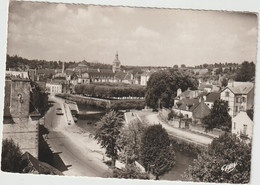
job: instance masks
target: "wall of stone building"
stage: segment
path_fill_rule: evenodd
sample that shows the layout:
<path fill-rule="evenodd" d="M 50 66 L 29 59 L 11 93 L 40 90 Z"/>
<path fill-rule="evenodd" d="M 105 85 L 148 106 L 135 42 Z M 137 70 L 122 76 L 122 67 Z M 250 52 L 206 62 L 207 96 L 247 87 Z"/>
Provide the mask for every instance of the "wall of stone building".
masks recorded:
<path fill-rule="evenodd" d="M 39 129 L 38 124 L 38 120 L 34 121 L 33 121 L 30 119 L 21 119 L 19 124 L 3 124 L 3 139 L 12 139 L 14 142 L 18 144 L 20 148 L 23 153 L 27 151 L 28 152 L 36 158 L 38 158 L 38 131 Z"/>
<path fill-rule="evenodd" d="M 29 80 L 17 79 L 10 82 L 6 82 L 6 87 L 10 85 L 11 87 L 5 89 L 5 101 L 9 100 L 11 103 L 6 104 L 5 108 L 10 108 L 10 114 L 5 116 L 3 122 L 3 139 L 13 139 L 15 143 L 19 145 L 22 152 L 26 151 L 30 153 L 35 157 L 38 158 L 38 120 L 32 121 L 29 115 L 30 95 L 30 84 Z"/>
<path fill-rule="evenodd" d="M 12 118 L 27 118 L 29 117 L 30 91 L 30 82 L 27 80 L 12 80 L 11 87 L 10 107 L 10 111 Z"/>

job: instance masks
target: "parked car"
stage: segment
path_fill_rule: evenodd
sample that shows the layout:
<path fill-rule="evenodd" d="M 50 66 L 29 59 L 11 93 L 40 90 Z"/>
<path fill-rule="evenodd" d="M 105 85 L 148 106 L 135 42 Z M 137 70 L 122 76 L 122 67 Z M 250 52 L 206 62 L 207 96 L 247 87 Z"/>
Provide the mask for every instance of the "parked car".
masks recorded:
<path fill-rule="evenodd" d="M 63 115 L 62 109 L 61 108 L 57 108 L 56 111 L 56 115 Z"/>

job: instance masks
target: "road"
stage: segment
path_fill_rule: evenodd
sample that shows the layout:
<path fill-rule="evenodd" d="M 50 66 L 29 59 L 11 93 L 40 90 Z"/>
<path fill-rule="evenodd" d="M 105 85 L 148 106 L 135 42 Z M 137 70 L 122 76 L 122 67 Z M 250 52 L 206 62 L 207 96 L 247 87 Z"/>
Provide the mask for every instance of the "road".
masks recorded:
<path fill-rule="evenodd" d="M 49 100 L 55 102 L 45 115 L 45 122 L 44 126 L 50 131 L 47 137 L 47 142 L 51 148 L 52 152 L 56 155 L 55 159 L 58 167 L 64 170 L 64 175 L 78 176 L 99 177 L 104 177 L 108 171 L 108 167 L 104 164 L 102 160 L 103 156 L 102 150 L 94 139 L 90 138 L 88 133 L 84 133 L 75 125 L 67 125 L 66 115 L 56 115 L 56 110 L 58 107 L 62 108 L 63 114 L 64 112 L 63 100 L 50 95 Z"/>
<path fill-rule="evenodd" d="M 212 138 L 202 135 L 198 134 L 183 130 L 184 129 L 175 128 L 171 126 L 170 126 L 159 119 L 158 118 L 158 113 L 151 113 L 151 114 L 146 116 L 146 120 L 147 119 L 149 124 L 153 125 L 156 124 L 160 124 L 166 129 L 169 134 L 173 136 L 189 142 L 195 143 L 201 145 L 206 146 L 212 142 Z"/>

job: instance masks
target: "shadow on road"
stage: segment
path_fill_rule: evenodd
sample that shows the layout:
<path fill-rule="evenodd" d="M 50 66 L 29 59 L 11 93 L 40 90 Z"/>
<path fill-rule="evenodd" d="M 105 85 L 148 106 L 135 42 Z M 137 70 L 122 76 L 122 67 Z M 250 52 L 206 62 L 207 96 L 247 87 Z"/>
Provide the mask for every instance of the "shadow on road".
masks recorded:
<path fill-rule="evenodd" d="M 63 152 L 54 152 L 52 151 L 50 146 L 49 145 L 46 141 L 46 138 L 49 133 L 49 130 L 42 125 L 40 125 L 39 128 L 39 160 L 43 162 L 47 163 L 52 166 L 59 170 L 61 172 L 67 171 L 69 167 L 73 166 L 71 165 L 66 165 L 61 158 L 60 155 Z"/>

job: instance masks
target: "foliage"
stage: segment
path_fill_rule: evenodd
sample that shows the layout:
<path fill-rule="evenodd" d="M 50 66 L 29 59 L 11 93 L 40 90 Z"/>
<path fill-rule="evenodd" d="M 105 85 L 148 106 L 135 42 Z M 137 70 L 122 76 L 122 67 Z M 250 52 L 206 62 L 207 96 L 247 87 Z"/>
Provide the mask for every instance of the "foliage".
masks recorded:
<path fill-rule="evenodd" d="M 120 158 L 125 162 L 128 164 L 130 164 L 134 162 L 134 161 L 138 161 L 140 158 L 141 142 L 141 138 L 145 130 L 146 126 L 146 125 L 138 120 L 134 120 L 129 123 L 124 127 L 122 128 L 120 136 L 118 140 L 118 144 L 122 150 L 122 154 Z"/>
<path fill-rule="evenodd" d="M 117 143 L 117 139 L 118 139 L 120 134 L 120 130 L 123 125 L 123 120 L 116 112 L 112 111 L 110 111 L 104 116 L 103 116 L 101 120 L 96 123 L 97 126 L 95 136 L 94 138 L 98 140 L 98 143 L 100 143 L 102 148 L 105 148 L 107 157 L 111 157 L 112 161 L 112 166 L 115 166 L 116 159 L 118 158 L 118 151 L 122 150 L 121 149 L 120 147 Z"/>
<path fill-rule="evenodd" d="M 246 61 L 244 62 L 243 62 L 241 66 L 236 75 L 235 80 L 238 81 L 246 82 L 247 81 L 253 81 L 255 76 L 255 64 L 252 62 L 250 63 Z"/>
<path fill-rule="evenodd" d="M 111 104 L 110 109 L 117 111 L 118 110 L 126 110 L 133 109 L 140 110 L 145 108 L 145 101 L 143 100 L 115 100 L 117 101 L 112 101 L 112 106 Z"/>
<path fill-rule="evenodd" d="M 247 112 L 247 114 L 252 121 L 254 118 L 254 109 L 249 109 L 245 112 Z"/>
<path fill-rule="evenodd" d="M 43 115 L 46 111 L 48 108 L 48 96 L 40 86 L 35 82 L 31 81 L 31 85 L 32 89 L 30 98 L 31 104 L 32 106 L 30 107 L 31 111 L 35 109 L 36 109 L 40 112 L 39 113 Z"/>
<path fill-rule="evenodd" d="M 213 107 L 211 110 L 209 115 L 203 118 L 202 123 L 206 125 L 206 129 L 208 130 L 212 130 L 214 128 L 219 128 L 225 131 L 230 131 L 231 127 L 231 118 L 228 112 L 228 102 L 227 102 L 223 100 L 216 100 L 214 103 Z"/>
<path fill-rule="evenodd" d="M 228 79 L 227 78 L 223 78 L 222 83 L 221 81 L 221 86 L 224 87 L 226 87 L 228 84 Z"/>
<path fill-rule="evenodd" d="M 172 120 L 174 118 L 178 117 L 177 113 L 174 111 L 172 109 L 168 115 L 168 120 Z"/>
<path fill-rule="evenodd" d="M 250 178 L 251 156 L 251 144 L 249 145 L 240 140 L 234 135 L 226 133 L 219 137 L 220 138 L 215 138 L 212 142 L 207 151 L 199 154 L 198 159 L 195 159 L 193 166 L 190 166 L 189 169 L 185 172 L 185 176 L 187 180 L 202 182 L 228 183 L 240 183 L 244 184 L 249 182 Z M 229 172 L 225 171 L 220 170 L 224 165 L 228 165 L 234 163 L 236 163 L 234 170 Z"/>
<path fill-rule="evenodd" d="M 144 97 L 145 93 L 145 88 L 141 86 L 137 85 L 130 85 L 124 86 L 105 84 L 106 85 L 98 84 L 88 84 L 86 85 L 77 85 L 75 86 L 75 90 L 76 94 L 85 94 L 92 97 L 104 98 L 123 97 Z"/>
<path fill-rule="evenodd" d="M 162 175 L 169 171 L 174 166 L 175 162 L 175 154 L 172 147 L 167 131 L 163 128 L 162 129 L 162 125 L 152 125 L 154 126 L 149 126 L 144 133 L 142 138 L 141 157 L 142 162 L 146 170 L 147 171 L 152 173 L 156 176 L 156 180 L 157 179 Z"/>
<path fill-rule="evenodd" d="M 196 89 L 198 85 L 198 81 L 193 77 L 186 73 L 177 69 L 168 69 L 170 70 L 159 71 L 152 74 L 147 83 L 146 94 L 145 96 L 147 105 L 154 109 L 158 109 L 157 108 L 162 106 L 166 108 L 172 107 L 174 102 L 174 97 L 176 97 L 177 93 L 177 89 L 181 88 L 182 91 L 189 89 L 187 88 Z"/>
<path fill-rule="evenodd" d="M 27 166 L 27 162 L 23 160 L 22 159 L 22 153 L 18 145 L 16 145 L 12 139 L 4 139 L 2 145 L 2 152 L 1 165 L 1 169 L 2 171 L 11 172 L 15 172 L 22 173 L 24 168 Z"/>
<path fill-rule="evenodd" d="M 149 179 L 149 175 L 148 174 L 144 172 L 145 173 L 141 172 L 141 171 L 138 167 L 133 164 L 129 165 L 126 165 L 126 167 L 122 169 L 114 169 L 113 172 L 112 176 L 113 178 L 117 178 L 134 179 Z"/>

